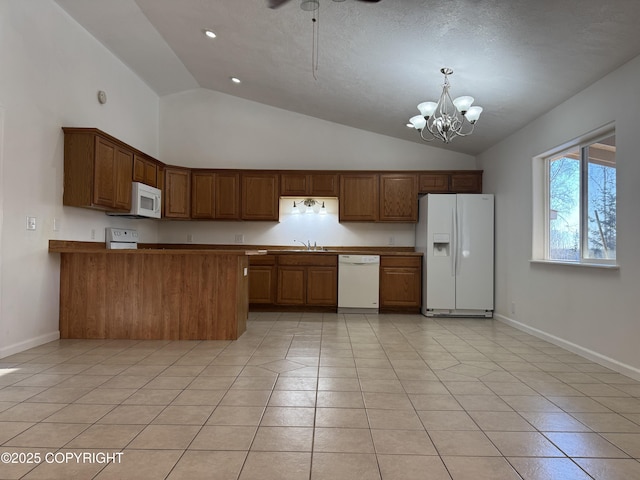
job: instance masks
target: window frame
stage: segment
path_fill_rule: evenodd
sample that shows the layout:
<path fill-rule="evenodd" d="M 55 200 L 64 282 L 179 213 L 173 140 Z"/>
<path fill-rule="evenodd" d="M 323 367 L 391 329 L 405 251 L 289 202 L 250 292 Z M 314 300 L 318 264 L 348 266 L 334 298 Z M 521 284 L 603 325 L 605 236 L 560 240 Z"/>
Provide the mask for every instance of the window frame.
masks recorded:
<path fill-rule="evenodd" d="M 614 259 L 584 257 L 585 246 L 588 250 L 589 237 L 588 232 L 589 224 L 587 212 L 588 208 L 588 180 L 589 160 L 587 147 L 604 139 L 616 135 L 615 124 L 610 123 L 534 157 L 533 170 L 533 238 L 531 263 L 545 263 L 575 266 L 589 266 L 607 268 L 619 268 L 617 251 Z M 579 249 L 579 260 L 550 259 L 550 158 L 559 156 L 573 150 L 579 150 L 580 159 L 579 170 L 580 181 L 579 196 L 579 226 L 580 230 Z M 616 174 L 616 209 L 617 207 L 617 178 Z"/>

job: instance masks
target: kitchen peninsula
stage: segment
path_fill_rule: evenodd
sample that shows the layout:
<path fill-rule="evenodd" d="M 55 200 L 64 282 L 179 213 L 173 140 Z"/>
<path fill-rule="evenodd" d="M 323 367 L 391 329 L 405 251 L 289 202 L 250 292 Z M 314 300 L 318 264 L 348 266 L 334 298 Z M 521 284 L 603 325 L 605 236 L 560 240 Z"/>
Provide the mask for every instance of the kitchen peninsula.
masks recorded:
<path fill-rule="evenodd" d="M 132 250 L 109 250 L 101 243 L 49 240 L 49 253 L 60 253 L 60 338 L 163 340 L 235 340 L 245 331 L 248 312 L 248 258 L 261 252 L 245 250 L 202 250 L 147 248 Z"/>

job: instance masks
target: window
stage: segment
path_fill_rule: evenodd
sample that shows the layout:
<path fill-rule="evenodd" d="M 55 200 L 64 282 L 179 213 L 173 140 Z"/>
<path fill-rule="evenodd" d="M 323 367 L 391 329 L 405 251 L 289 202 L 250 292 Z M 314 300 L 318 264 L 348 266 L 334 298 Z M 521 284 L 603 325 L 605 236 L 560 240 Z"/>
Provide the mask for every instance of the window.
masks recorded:
<path fill-rule="evenodd" d="M 545 211 L 545 259 L 553 261 L 589 263 L 616 263 L 616 149 L 614 132 L 610 131 L 608 133 L 584 143 L 578 143 L 557 153 L 544 157 L 546 186 Z"/>

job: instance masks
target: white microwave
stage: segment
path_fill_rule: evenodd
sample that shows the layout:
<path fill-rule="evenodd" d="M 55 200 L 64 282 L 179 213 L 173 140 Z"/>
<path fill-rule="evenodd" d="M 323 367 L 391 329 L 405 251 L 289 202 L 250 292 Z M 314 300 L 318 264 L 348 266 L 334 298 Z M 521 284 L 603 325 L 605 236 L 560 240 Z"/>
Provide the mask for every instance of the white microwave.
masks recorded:
<path fill-rule="evenodd" d="M 133 218 L 161 218 L 161 205 L 162 193 L 160 189 L 138 182 L 132 182 L 132 189 L 131 209 L 129 213 L 106 212 L 111 216 L 123 216 Z"/>

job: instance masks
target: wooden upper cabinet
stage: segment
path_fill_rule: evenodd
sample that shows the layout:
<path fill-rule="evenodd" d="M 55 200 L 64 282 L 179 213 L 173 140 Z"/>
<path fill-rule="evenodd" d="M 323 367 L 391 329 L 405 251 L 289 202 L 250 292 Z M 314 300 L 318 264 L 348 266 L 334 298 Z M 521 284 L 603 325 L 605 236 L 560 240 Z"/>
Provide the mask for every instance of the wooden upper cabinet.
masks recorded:
<path fill-rule="evenodd" d="M 115 208 L 130 211 L 132 202 L 132 175 L 133 153 L 119 147 L 116 149 L 114 182 L 115 184 L 115 193 L 114 204 Z"/>
<path fill-rule="evenodd" d="M 156 162 L 141 155 L 134 154 L 133 181 L 143 183 L 155 187 L 158 185 L 157 174 L 158 167 Z"/>
<path fill-rule="evenodd" d="M 215 208 L 214 217 L 217 219 L 232 220 L 236 220 L 240 219 L 240 176 L 239 172 L 216 172 L 214 182 L 214 204 Z"/>
<path fill-rule="evenodd" d="M 96 151 L 94 167 L 93 192 L 93 204 L 100 205 L 106 207 L 115 207 L 116 188 L 115 181 L 116 157 L 116 145 L 102 138 L 96 137 L 95 147 Z"/>
<path fill-rule="evenodd" d="M 449 174 L 427 173 L 429 174 L 419 174 L 418 179 L 418 187 L 419 193 L 447 193 L 449 190 Z"/>
<path fill-rule="evenodd" d="M 133 152 L 109 137 L 94 129 L 83 129 L 65 128 L 64 182 L 63 205 L 95 208 L 111 211 L 129 211 L 131 207 Z"/>
<path fill-rule="evenodd" d="M 170 167 L 166 167 L 164 173 L 165 185 L 164 194 L 164 217 L 169 218 L 186 219 L 190 218 L 191 194 L 191 173 L 189 169 Z"/>
<path fill-rule="evenodd" d="M 460 172 L 452 173 L 450 177 L 450 191 L 457 193 L 482 193 L 482 171 L 473 171 L 471 172 Z"/>
<path fill-rule="evenodd" d="M 222 172 L 193 170 L 191 176 L 191 217 L 195 219 L 215 219 L 236 220 L 240 218 L 240 176 L 238 172 Z"/>
<path fill-rule="evenodd" d="M 407 174 L 393 173 L 393 174 L 380 174 L 380 188 L 379 197 L 380 201 L 379 212 L 379 221 L 390 222 L 417 222 L 418 212 L 418 180 L 416 174 Z"/>
<path fill-rule="evenodd" d="M 280 196 L 304 196 L 308 195 L 309 187 L 309 175 L 302 173 L 288 173 L 280 175 Z"/>
<path fill-rule="evenodd" d="M 243 172 L 241 176 L 242 184 L 241 190 L 242 194 L 242 201 L 241 218 L 244 220 L 266 220 L 277 221 L 279 218 L 279 175 L 275 173 Z"/>
<path fill-rule="evenodd" d="M 310 176 L 310 189 L 309 193 L 311 196 L 328 197 L 337 197 L 339 193 L 339 178 L 337 174 L 331 173 L 315 173 Z"/>
<path fill-rule="evenodd" d="M 213 219 L 215 211 L 214 190 L 215 174 L 211 172 L 199 172 L 191 171 L 191 217 L 197 219 Z"/>
<path fill-rule="evenodd" d="M 289 196 L 330 197 L 337 197 L 339 193 L 339 178 L 337 173 L 330 173 L 314 172 L 312 173 L 288 172 L 280 175 L 280 196 Z"/>
<path fill-rule="evenodd" d="M 379 179 L 377 174 L 340 174 L 339 221 L 366 221 L 373 222 L 378 220 L 378 201 L 379 187 L 378 183 Z"/>

